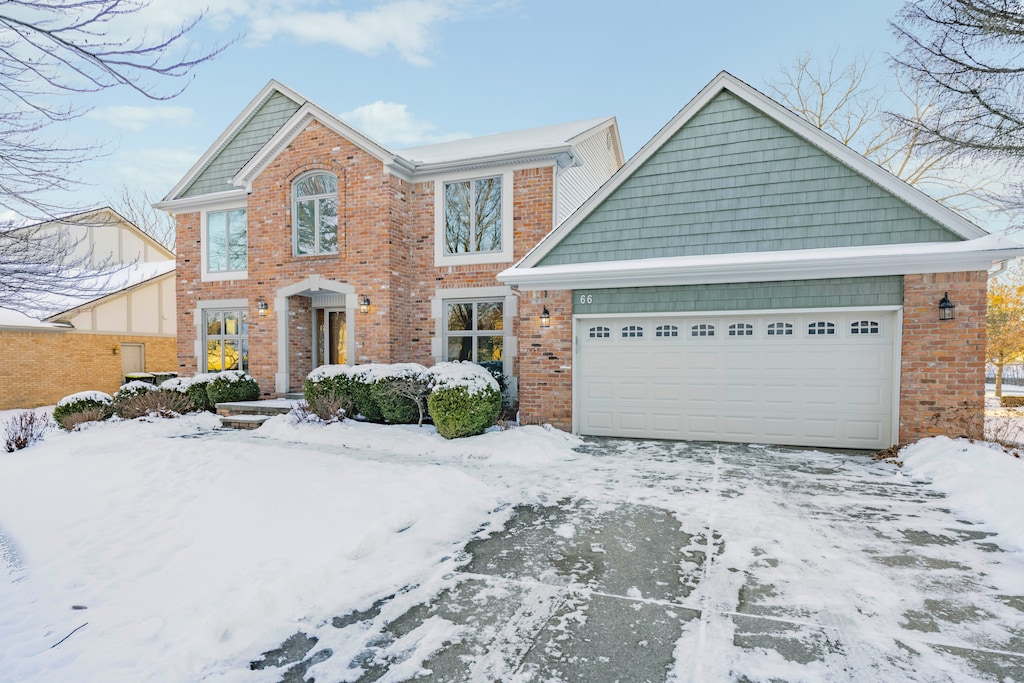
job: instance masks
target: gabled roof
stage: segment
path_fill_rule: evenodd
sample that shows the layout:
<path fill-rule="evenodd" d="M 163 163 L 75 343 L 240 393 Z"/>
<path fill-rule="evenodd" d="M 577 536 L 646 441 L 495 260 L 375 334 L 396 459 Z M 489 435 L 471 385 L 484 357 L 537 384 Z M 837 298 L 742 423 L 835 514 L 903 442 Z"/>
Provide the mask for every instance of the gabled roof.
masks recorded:
<path fill-rule="evenodd" d="M 567 236 L 653 156 L 669 140 L 716 97 L 726 91 L 786 129 L 963 239 L 971 240 L 987 236 L 987 232 L 820 130 L 770 98 L 723 70 L 675 116 L 570 217 L 548 235 L 517 264 L 499 276 L 503 281 L 517 283 L 524 275 L 523 270 L 534 268 Z M 601 264 L 590 264 L 591 271 Z"/>
<path fill-rule="evenodd" d="M 100 227 L 104 226 L 117 225 L 129 230 L 168 259 L 175 259 L 175 254 L 166 247 L 111 207 L 107 206 L 91 209 L 24 226 L 25 229 L 30 229 L 53 225 Z"/>
<path fill-rule="evenodd" d="M 202 204 L 242 197 L 250 190 L 253 179 L 314 120 L 340 135 L 381 161 L 390 172 L 407 179 L 457 168 L 468 168 L 543 159 L 556 159 L 565 164 L 573 162 L 572 147 L 578 141 L 602 128 L 612 128 L 616 146 L 619 139 L 615 117 L 606 117 L 414 147 L 393 151 L 299 94 L 272 79 L 247 105 L 161 202 L 154 204 L 155 208 L 171 210 L 192 204 Z M 260 146 L 250 156 L 235 143 L 246 134 L 246 128 L 273 97 L 284 97 L 294 103 L 295 111 L 272 132 L 249 141 L 249 150 L 256 144 Z M 230 168 L 230 182 L 211 192 L 189 192 L 193 185 L 215 163 Z M 230 153 L 226 163 L 220 155 Z M 616 151 L 621 160 L 621 148 Z"/>
<path fill-rule="evenodd" d="M 82 309 L 94 307 L 107 300 L 161 279 L 175 276 L 176 261 L 159 261 L 147 263 L 135 264 L 113 274 L 107 283 L 103 283 L 103 292 L 91 297 L 77 297 L 54 295 L 47 300 L 53 312 L 42 319 L 49 322 L 56 322 L 77 312 Z"/>

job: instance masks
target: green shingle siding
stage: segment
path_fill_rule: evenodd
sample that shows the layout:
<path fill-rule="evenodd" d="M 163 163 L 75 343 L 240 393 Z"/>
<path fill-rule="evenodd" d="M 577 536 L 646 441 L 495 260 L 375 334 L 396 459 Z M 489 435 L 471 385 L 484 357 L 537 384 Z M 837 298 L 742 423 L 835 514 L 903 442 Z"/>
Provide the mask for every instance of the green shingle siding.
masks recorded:
<path fill-rule="evenodd" d="M 674 256 L 959 240 L 960 237 L 727 92 L 722 92 L 675 134 L 539 262 L 541 266 L 666 256 Z"/>
<path fill-rule="evenodd" d="M 903 276 L 881 276 L 877 277 L 742 283 L 574 290 L 574 314 L 608 314 L 730 311 L 896 305 L 903 305 Z M 589 304 L 581 303 L 581 297 L 591 300 Z"/>
<path fill-rule="evenodd" d="M 188 197 L 236 189 L 230 183 L 230 179 L 255 155 L 298 109 L 300 105 L 279 92 L 274 92 L 256 111 L 247 123 L 225 144 L 221 150 L 178 197 Z"/>

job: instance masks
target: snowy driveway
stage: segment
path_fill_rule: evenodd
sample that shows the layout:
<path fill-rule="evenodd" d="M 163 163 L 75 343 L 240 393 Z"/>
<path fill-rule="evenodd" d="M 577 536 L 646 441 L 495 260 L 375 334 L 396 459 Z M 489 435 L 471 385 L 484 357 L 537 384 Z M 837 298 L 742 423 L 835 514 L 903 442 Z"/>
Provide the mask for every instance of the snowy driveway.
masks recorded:
<path fill-rule="evenodd" d="M 758 446 L 588 440 L 578 456 L 555 466 L 496 467 L 485 459 L 464 458 L 460 468 L 472 476 L 521 490 L 534 503 L 504 506 L 456 555 L 445 558 L 426 580 L 305 630 L 252 664 L 270 680 L 365 681 L 387 680 L 476 681 L 927 681 L 1024 680 L 1024 555 L 1002 551 L 987 534 L 945 509 L 942 494 L 900 476 L 892 465 L 857 456 Z"/>

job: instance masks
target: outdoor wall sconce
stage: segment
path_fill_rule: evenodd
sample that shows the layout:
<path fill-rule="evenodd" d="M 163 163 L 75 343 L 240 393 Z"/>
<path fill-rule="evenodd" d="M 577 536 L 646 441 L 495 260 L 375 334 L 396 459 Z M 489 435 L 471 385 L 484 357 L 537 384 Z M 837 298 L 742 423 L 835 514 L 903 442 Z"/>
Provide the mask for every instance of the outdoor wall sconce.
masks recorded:
<path fill-rule="evenodd" d="M 541 328 L 550 328 L 550 323 L 551 317 L 549 312 L 545 305 L 542 311 L 540 318 L 540 324 Z"/>
<path fill-rule="evenodd" d="M 257 300 L 257 307 L 258 315 L 262 317 L 266 317 L 269 307 L 263 296 L 259 296 Z"/>
<path fill-rule="evenodd" d="M 948 296 L 948 292 L 946 292 L 938 304 L 939 314 L 939 320 L 942 321 L 951 320 L 955 319 L 955 305 L 950 300 Z"/>
<path fill-rule="evenodd" d="M 370 306 L 370 299 L 365 295 L 361 297 L 359 303 L 360 311 L 363 313 L 368 313 Z"/>

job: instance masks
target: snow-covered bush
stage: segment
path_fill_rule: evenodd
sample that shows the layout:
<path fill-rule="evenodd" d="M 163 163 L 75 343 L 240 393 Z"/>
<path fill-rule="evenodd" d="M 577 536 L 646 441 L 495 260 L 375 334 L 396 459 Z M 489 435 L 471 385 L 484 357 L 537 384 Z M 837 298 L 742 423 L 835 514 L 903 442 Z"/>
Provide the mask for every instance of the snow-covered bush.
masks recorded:
<path fill-rule="evenodd" d="M 208 385 L 216 375 L 216 373 L 203 373 L 188 379 L 183 379 L 178 381 L 184 383 L 184 391 L 192 403 L 193 410 L 200 412 L 214 412 L 214 405 L 210 400 L 207 390 Z"/>
<path fill-rule="evenodd" d="M 370 383 L 371 397 L 380 410 L 384 420 L 391 424 L 422 424 L 426 411 L 426 401 L 429 390 L 429 383 L 426 367 L 415 363 L 401 363 L 386 365 L 370 365 L 362 376 Z"/>
<path fill-rule="evenodd" d="M 113 400 L 111 396 L 105 393 L 97 391 L 87 391 L 70 395 L 61 399 L 55 407 L 53 417 L 55 422 L 64 429 L 70 431 L 83 422 L 99 421 L 104 420 L 112 416 L 113 412 L 112 404 Z"/>
<path fill-rule="evenodd" d="M 346 365 L 325 365 L 314 369 L 307 377 L 304 384 L 304 395 L 307 411 L 325 422 L 339 421 L 345 418 L 354 416 L 356 412 L 355 403 L 350 390 L 350 378 L 351 368 Z"/>
<path fill-rule="evenodd" d="M 144 382 L 130 382 L 122 387 L 113 395 L 113 409 L 115 414 L 125 419 L 131 419 L 153 415 L 164 417 L 175 417 L 192 411 L 193 405 L 186 392 L 175 388 L 157 387 Z"/>
<path fill-rule="evenodd" d="M 17 413 L 7 420 L 4 429 L 4 450 L 9 453 L 22 449 L 40 440 L 51 425 L 49 418 L 44 414 L 31 410 L 25 410 Z"/>
<path fill-rule="evenodd" d="M 256 380 L 245 372 L 234 370 L 228 370 L 215 374 L 205 387 L 212 408 L 218 403 L 227 402 L 258 400 L 260 396 L 260 388 Z"/>
<path fill-rule="evenodd" d="M 137 412 L 137 408 L 132 405 L 134 399 L 138 397 L 158 390 L 154 384 L 140 380 L 133 380 L 121 386 L 113 395 L 111 407 L 114 414 L 125 419 L 132 419 L 140 416 Z"/>
<path fill-rule="evenodd" d="M 495 424 L 501 409 L 502 401 L 498 383 L 488 371 L 479 365 L 468 362 L 449 362 L 435 365 L 428 372 L 431 390 L 428 400 L 429 411 L 439 434 L 449 439 L 480 434 Z"/>
<path fill-rule="evenodd" d="M 372 390 L 373 380 L 372 376 L 379 365 L 375 364 L 353 366 L 349 374 L 349 392 L 355 404 L 356 410 L 365 420 L 376 423 L 384 423 L 385 419 L 382 410 L 374 398 Z"/>

